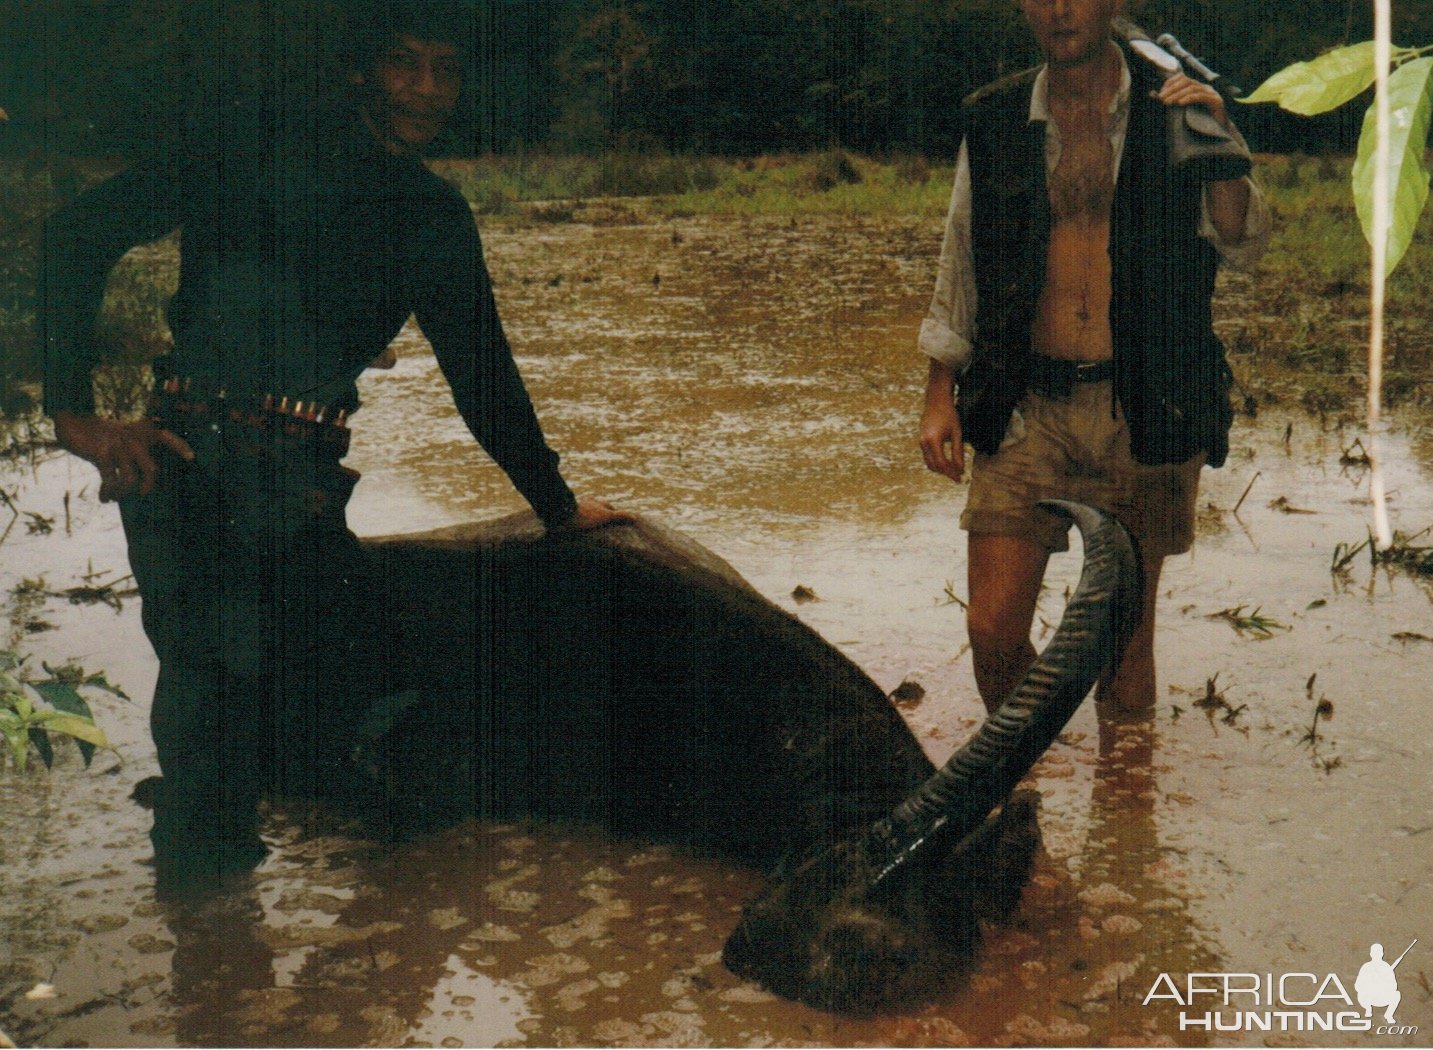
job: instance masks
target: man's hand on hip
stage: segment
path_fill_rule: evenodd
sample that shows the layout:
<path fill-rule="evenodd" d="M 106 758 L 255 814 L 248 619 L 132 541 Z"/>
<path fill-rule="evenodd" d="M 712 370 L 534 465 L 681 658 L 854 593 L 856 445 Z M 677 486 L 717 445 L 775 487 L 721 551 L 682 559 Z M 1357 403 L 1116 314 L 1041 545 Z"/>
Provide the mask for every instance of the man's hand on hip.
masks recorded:
<path fill-rule="evenodd" d="M 158 471 L 153 452 L 163 446 L 186 460 L 192 460 L 195 454 L 183 439 L 147 420 L 125 423 L 90 415 L 81 415 L 61 410 L 54 415 L 55 435 L 62 448 L 90 462 L 99 470 L 101 481 L 100 502 L 116 501 L 135 494 L 146 495 L 153 491 Z"/>

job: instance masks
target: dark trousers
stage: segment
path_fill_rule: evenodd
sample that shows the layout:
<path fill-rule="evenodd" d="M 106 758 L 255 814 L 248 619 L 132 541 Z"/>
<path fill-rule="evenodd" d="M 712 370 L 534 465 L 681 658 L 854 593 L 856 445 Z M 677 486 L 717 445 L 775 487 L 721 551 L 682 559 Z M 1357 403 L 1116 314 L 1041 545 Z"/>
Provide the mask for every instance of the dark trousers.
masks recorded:
<path fill-rule="evenodd" d="M 312 797 L 341 792 L 353 781 L 347 761 L 354 727 L 375 696 L 387 690 L 378 654 L 377 611 L 367 559 L 343 523 L 343 506 L 331 502 L 315 515 L 291 497 L 294 478 L 256 477 L 253 469 L 203 469 L 169 459 L 153 494 L 121 503 L 131 565 L 143 599 L 143 624 L 161 662 L 150 721 L 162 773 L 152 835 L 158 857 L 217 850 L 221 867 L 251 867 L 264 852 L 257 833 L 256 804 L 266 791 Z"/>

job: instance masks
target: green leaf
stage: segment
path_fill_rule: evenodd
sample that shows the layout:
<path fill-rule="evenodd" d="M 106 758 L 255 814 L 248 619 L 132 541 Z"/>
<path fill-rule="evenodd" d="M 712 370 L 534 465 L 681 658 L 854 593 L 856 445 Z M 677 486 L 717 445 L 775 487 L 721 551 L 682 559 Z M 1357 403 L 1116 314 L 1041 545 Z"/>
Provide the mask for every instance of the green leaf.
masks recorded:
<path fill-rule="evenodd" d="M 131 698 L 119 687 L 109 683 L 105 673 L 99 672 L 86 677 L 82 684 L 86 686 L 102 690 L 126 701 L 132 702 Z"/>
<path fill-rule="evenodd" d="M 28 736 L 24 729 L 14 729 L 0 724 L 0 734 L 3 734 L 10 747 L 12 757 L 17 771 L 22 772 L 27 768 L 27 758 Z"/>
<path fill-rule="evenodd" d="M 72 715 L 58 714 L 46 722 L 44 728 L 51 732 L 63 733 L 76 739 L 77 741 L 92 745 L 90 753 L 93 754 L 93 747 L 111 748 L 104 732 L 91 721 Z"/>
<path fill-rule="evenodd" d="M 1252 93 L 1240 100 L 1249 103 L 1274 101 L 1287 111 L 1303 115 L 1313 115 L 1334 109 L 1355 97 L 1372 85 L 1375 79 L 1373 42 L 1368 41 L 1330 51 L 1310 61 L 1296 63 L 1272 75 Z"/>
<path fill-rule="evenodd" d="M 93 723 L 93 716 L 88 704 L 69 681 L 52 680 L 31 683 L 36 692 L 56 711 L 84 718 Z M 79 742 L 79 748 L 84 762 L 87 767 L 93 758 L 94 748 L 87 743 Z"/>
<path fill-rule="evenodd" d="M 1429 193 L 1429 172 L 1424 159 L 1433 101 L 1430 91 L 1430 80 L 1433 76 L 1433 56 L 1409 61 L 1393 72 L 1388 79 L 1390 175 L 1390 211 L 1385 274 L 1391 273 L 1408 248 Z M 1373 218 L 1374 175 L 1377 127 L 1375 108 L 1371 106 L 1365 117 L 1352 174 L 1353 194 L 1365 237 L 1371 245 L 1374 239 Z"/>
<path fill-rule="evenodd" d="M 33 704 L 27 694 L 22 691 L 18 694 L 9 694 L 8 699 L 12 708 L 21 721 L 29 720 L 33 712 Z"/>
<path fill-rule="evenodd" d="M 53 749 L 47 733 L 43 729 L 33 728 L 29 730 L 29 740 L 35 747 L 40 757 L 47 769 L 51 769 L 53 765 Z"/>

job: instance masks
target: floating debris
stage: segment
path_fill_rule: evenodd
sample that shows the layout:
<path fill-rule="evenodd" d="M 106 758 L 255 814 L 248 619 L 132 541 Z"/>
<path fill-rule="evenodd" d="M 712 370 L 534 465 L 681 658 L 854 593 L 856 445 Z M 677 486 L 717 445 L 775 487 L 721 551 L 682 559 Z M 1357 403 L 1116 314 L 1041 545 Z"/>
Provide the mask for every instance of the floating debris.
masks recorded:
<path fill-rule="evenodd" d="M 1255 607 L 1251 612 L 1245 613 L 1246 606 L 1241 605 L 1206 615 L 1206 619 L 1222 619 L 1228 621 L 1239 634 L 1248 633 L 1261 640 L 1271 638 L 1276 630 L 1291 630 L 1290 627 L 1261 614 L 1261 607 Z"/>
<path fill-rule="evenodd" d="M 3 543 L 21 514 L 15 505 L 11 496 L 2 489 L 0 489 L 0 500 L 11 513 L 11 517 L 3 533 L 0 533 L 0 543 Z"/>
<path fill-rule="evenodd" d="M 1345 572 L 1349 564 L 1357 554 L 1366 548 L 1370 550 L 1370 561 L 1374 561 L 1374 549 L 1370 538 L 1355 546 L 1341 542 L 1334 548 L 1330 569 L 1331 573 L 1337 574 Z"/>
<path fill-rule="evenodd" d="M 1394 639 L 1405 643 L 1411 641 L 1416 641 L 1433 642 L 1433 637 L 1422 633 L 1411 631 L 1399 631 L 1390 636 Z"/>
<path fill-rule="evenodd" d="M 1300 739 L 1299 743 L 1309 745 L 1315 768 L 1327 774 L 1343 766 L 1342 758 L 1336 755 L 1328 756 L 1320 754 L 1320 745 L 1325 739 L 1318 730 L 1319 722 L 1331 720 L 1334 714 L 1334 705 L 1327 697 L 1321 695 L 1315 704 L 1311 723 Z M 1311 701 L 1314 696 L 1314 686 L 1318 673 L 1313 673 L 1308 679 L 1305 687 L 1306 695 Z"/>
<path fill-rule="evenodd" d="M 1339 462 L 1344 466 L 1356 466 L 1367 467 L 1371 465 L 1371 460 L 1360 439 L 1355 438 L 1352 444 L 1342 450 Z"/>
<path fill-rule="evenodd" d="M 1300 514 L 1311 515 L 1319 512 L 1313 510 L 1297 507 L 1290 504 L 1286 496 L 1280 496 L 1268 504 L 1268 507 L 1286 514 Z"/>
<path fill-rule="evenodd" d="M 1237 516 L 1239 510 L 1255 483 L 1261 476 L 1261 472 L 1256 471 L 1236 503 L 1231 513 Z"/>
<path fill-rule="evenodd" d="M 1312 747 L 1316 747 L 1322 736 L 1317 730 L 1319 721 L 1331 720 L 1334 712 L 1334 704 L 1326 698 L 1321 697 L 1315 707 L 1312 721 L 1309 728 L 1300 740 L 1300 744 L 1307 744 Z"/>
<path fill-rule="evenodd" d="M 1433 546 L 1416 546 L 1411 542 L 1433 532 L 1433 525 L 1411 536 L 1395 531 L 1392 544 L 1382 550 L 1378 548 L 1371 534 L 1355 547 L 1343 542 L 1335 546 L 1330 572 L 1337 574 L 1344 572 L 1354 557 L 1364 550 L 1368 549 L 1371 566 L 1386 565 L 1420 576 L 1433 576 Z"/>
<path fill-rule="evenodd" d="M 791 593 L 791 597 L 798 605 L 821 600 L 811 588 L 804 585 L 797 585 Z"/>
<path fill-rule="evenodd" d="M 926 695 L 926 690 L 917 682 L 908 679 L 902 681 L 897 687 L 888 694 L 888 698 L 898 707 L 912 707 L 919 703 Z"/>
<path fill-rule="evenodd" d="M 1223 690 L 1217 687 L 1218 672 L 1206 680 L 1203 693 L 1193 702 L 1193 706 L 1204 711 L 1212 724 L 1214 717 L 1222 711 L 1221 722 L 1234 727 L 1240 714 L 1246 710 L 1248 705 L 1244 704 L 1235 707 L 1229 703 Z"/>
<path fill-rule="evenodd" d="M 1410 537 L 1405 537 L 1400 533 L 1395 532 L 1392 545 L 1376 553 L 1375 558 L 1376 563 L 1391 565 L 1417 575 L 1433 576 L 1433 546 L 1413 546 L 1411 541 L 1422 537 L 1433 531 L 1433 525 Z"/>
<path fill-rule="evenodd" d="M 937 606 L 942 607 L 953 604 L 960 606 L 962 609 L 968 612 L 969 607 L 967 602 L 963 600 L 955 593 L 953 580 L 947 579 L 944 584 L 943 592 L 945 596 L 944 600 L 937 600 Z"/>

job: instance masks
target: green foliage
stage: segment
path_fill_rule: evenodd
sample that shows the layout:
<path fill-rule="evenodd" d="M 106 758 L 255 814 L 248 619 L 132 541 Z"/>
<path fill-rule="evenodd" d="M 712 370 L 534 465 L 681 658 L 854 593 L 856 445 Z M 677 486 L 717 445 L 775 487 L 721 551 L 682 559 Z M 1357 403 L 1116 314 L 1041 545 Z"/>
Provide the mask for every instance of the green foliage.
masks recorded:
<path fill-rule="evenodd" d="M 1433 70 L 1433 58 L 1424 57 L 1410 61 L 1393 71 L 1388 80 L 1390 177 L 1389 198 L 1390 210 L 1385 273 L 1391 273 L 1406 251 L 1428 197 L 1430 177 L 1425 158 L 1433 96 L 1430 92 Z M 1353 193 L 1365 236 L 1371 243 L 1374 235 L 1373 200 L 1375 186 L 1376 116 L 1372 108 L 1366 113 L 1353 172 Z"/>
<path fill-rule="evenodd" d="M 886 163 L 843 151 L 821 153 L 732 159 L 665 154 L 608 153 L 596 156 L 535 154 L 432 161 L 434 170 L 457 186 L 480 215 L 549 222 L 570 221 L 577 215 L 571 202 L 603 197 L 646 197 L 652 210 L 667 214 L 751 214 L 786 215 L 803 213 L 900 214 L 940 215 L 948 203 L 951 169 L 933 167 L 924 158 L 901 155 Z"/>
<path fill-rule="evenodd" d="M 1251 94 L 1240 100 L 1246 103 L 1276 102 L 1287 111 L 1305 116 L 1327 112 L 1353 99 L 1372 85 L 1375 80 L 1373 42 L 1368 41 L 1330 51 L 1310 61 L 1295 63 L 1272 75 Z"/>
<path fill-rule="evenodd" d="M 1340 416 L 1363 399 L 1366 390 L 1367 306 L 1370 293 L 1369 255 L 1349 187 L 1351 158 L 1294 156 L 1260 158 L 1254 171 L 1273 212 L 1274 233 L 1268 250 L 1250 275 L 1228 269 L 1221 274 L 1219 331 L 1234 357 L 1242 381 L 1270 399 L 1287 397 L 1316 413 Z M 1426 335 L 1433 323 L 1433 207 L 1425 209 L 1403 262 L 1389 279 L 1386 291 L 1389 315 L 1395 319 L 1385 334 L 1384 393 L 1386 404 L 1433 404 L 1427 377 L 1433 369 L 1433 342 Z"/>
<path fill-rule="evenodd" d="M 1427 199 L 1430 176 L 1425 160 L 1433 98 L 1433 58 L 1419 57 L 1423 49 L 1393 48 L 1391 61 L 1395 67 L 1388 78 L 1390 181 L 1388 188 L 1390 208 L 1385 274 L 1391 273 L 1407 251 Z M 1332 111 L 1362 94 L 1375 80 L 1374 43 L 1365 42 L 1330 51 L 1310 61 L 1296 63 L 1274 74 L 1242 101 L 1249 103 L 1275 102 L 1283 109 L 1306 116 Z M 1352 176 L 1352 191 L 1365 237 L 1371 245 L 1374 239 L 1373 209 L 1377 119 L 1372 105 L 1365 115 Z"/>
<path fill-rule="evenodd" d="M 57 669 L 44 665 L 49 677 L 41 680 L 31 680 L 23 676 L 23 659 L 13 651 L 0 650 L 0 729 L 16 771 L 27 769 L 30 746 L 34 747 L 48 769 L 53 763 L 52 736 L 68 737 L 76 742 L 87 767 L 96 748 L 112 749 L 104 732 L 95 723 L 88 705 L 78 690 L 82 687 L 96 688 L 124 698 L 124 693 L 109 683 L 102 674 L 87 675 L 81 668 L 71 665 Z M 44 702 L 37 705 L 31 694 Z"/>

